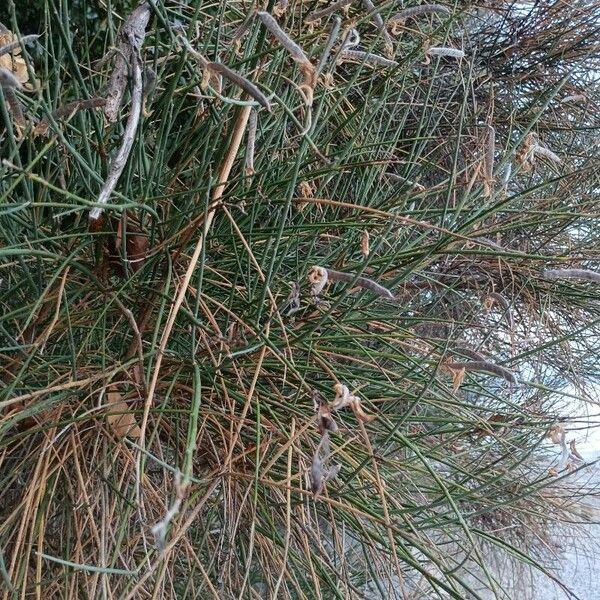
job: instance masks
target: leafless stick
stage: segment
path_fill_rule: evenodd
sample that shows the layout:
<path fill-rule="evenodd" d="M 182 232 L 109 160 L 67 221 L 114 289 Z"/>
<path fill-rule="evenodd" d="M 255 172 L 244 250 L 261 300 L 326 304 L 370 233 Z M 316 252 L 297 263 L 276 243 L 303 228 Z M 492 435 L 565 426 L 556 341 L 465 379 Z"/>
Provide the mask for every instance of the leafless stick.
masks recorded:
<path fill-rule="evenodd" d="M 507 369 L 499 365 L 486 361 L 475 361 L 471 362 L 464 362 L 448 363 L 448 367 L 456 370 L 465 369 L 465 371 L 482 371 L 492 373 L 512 383 L 516 383 L 516 379 L 513 373 Z"/>
<path fill-rule="evenodd" d="M 334 22 L 327 41 L 316 70 L 317 75 L 321 73 L 324 68 L 326 64 L 334 44 L 338 37 L 341 26 L 341 19 L 337 14 L 334 18 Z"/>
<path fill-rule="evenodd" d="M 245 172 L 248 177 L 255 173 L 254 164 L 255 145 L 257 128 L 257 114 L 255 110 L 251 110 L 248 123 L 248 133 L 245 163 Z"/>
<path fill-rule="evenodd" d="M 361 0 L 363 6 L 369 13 L 373 22 L 382 34 L 385 41 L 386 50 L 386 54 L 389 55 L 393 53 L 393 40 L 387 30 L 382 17 L 371 0 Z"/>
<path fill-rule="evenodd" d="M 151 13 L 150 3 L 145 1 L 138 5 L 124 23 L 119 33 L 119 41 L 117 45 L 115 54 L 116 58 L 115 65 L 107 86 L 107 102 L 105 108 L 105 114 L 109 122 L 116 122 L 123 97 L 127 84 L 129 65 L 135 66 L 136 61 L 140 54 L 145 37 L 145 32 Z M 140 69 L 139 63 L 136 68 Z"/>
<path fill-rule="evenodd" d="M 133 145 L 140 119 L 143 102 L 143 91 L 141 59 L 137 52 L 133 52 L 131 55 L 133 81 L 131 95 L 131 106 L 121 146 L 110 167 L 109 173 L 96 202 L 103 205 L 107 203 L 120 177 L 125 166 Z M 101 206 L 92 209 L 89 215 L 89 219 L 93 221 L 99 218 L 103 210 Z"/>
<path fill-rule="evenodd" d="M 218 74 L 223 76 L 239 87 L 270 112 L 271 108 L 270 102 L 262 92 L 258 88 L 255 84 L 223 64 L 215 62 L 209 62 L 206 67 Z"/>
<path fill-rule="evenodd" d="M 382 66 L 388 68 L 393 68 L 398 66 L 398 62 L 394 61 L 373 53 L 355 50 L 349 50 L 345 49 L 340 54 L 340 58 L 345 59 L 363 62 L 372 66 Z"/>
<path fill-rule="evenodd" d="M 16 49 L 21 47 L 22 44 L 26 44 L 37 39 L 41 36 L 37 34 L 30 35 L 24 36 L 19 40 L 10 43 L 4 46 L 0 47 L 0 56 L 1 56 Z"/>
<path fill-rule="evenodd" d="M 305 63 L 309 62 L 308 58 L 301 47 L 288 36 L 281 28 L 272 15 L 263 11 L 257 12 L 257 14 L 262 23 L 269 31 L 289 53 L 294 60 L 300 63 Z"/>
<path fill-rule="evenodd" d="M 353 0 L 338 0 L 338 1 L 318 11 L 316 11 L 307 16 L 305 20 L 308 23 L 314 22 L 332 13 L 342 9 L 351 4 Z"/>
<path fill-rule="evenodd" d="M 550 269 L 543 272 L 544 277 L 551 279 L 575 279 L 592 282 L 600 283 L 600 273 L 591 270 L 583 269 Z"/>

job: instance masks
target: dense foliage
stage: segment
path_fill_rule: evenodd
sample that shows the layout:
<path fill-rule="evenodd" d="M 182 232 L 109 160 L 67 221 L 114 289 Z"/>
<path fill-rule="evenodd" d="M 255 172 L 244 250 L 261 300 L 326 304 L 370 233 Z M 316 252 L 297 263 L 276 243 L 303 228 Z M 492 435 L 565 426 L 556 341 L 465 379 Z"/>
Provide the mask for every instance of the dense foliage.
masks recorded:
<path fill-rule="evenodd" d="M 124 2 L 46 0 L 26 7 L 9 2 L 0 47 L 36 31 L 40 38 L 0 56 L 0 359 L 0 572 L 7 597 L 80 598 L 456 598 L 511 597 L 517 565 L 544 571 L 555 525 L 593 517 L 569 484 L 569 474 L 583 465 L 568 431 L 587 423 L 587 404 L 597 378 L 599 328 L 598 73 L 600 9 L 594 2 L 537 1 L 428 4 L 355 1 L 316 20 L 313 15 L 334 3 L 295 0 L 260 5 L 298 47 L 283 41 L 253 3 L 154 0 L 140 4 L 150 21 L 131 35 L 125 22 L 137 5 Z M 118 65 L 125 98 L 110 118 Z M 122 173 L 115 170 L 128 138 L 133 143 Z"/>

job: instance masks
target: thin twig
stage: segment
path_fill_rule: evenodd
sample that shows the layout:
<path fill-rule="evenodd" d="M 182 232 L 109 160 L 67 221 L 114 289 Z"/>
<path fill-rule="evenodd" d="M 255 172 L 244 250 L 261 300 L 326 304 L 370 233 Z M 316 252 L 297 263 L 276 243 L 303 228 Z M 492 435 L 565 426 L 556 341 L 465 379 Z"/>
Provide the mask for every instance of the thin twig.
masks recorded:
<path fill-rule="evenodd" d="M 384 38 L 385 44 L 385 53 L 389 56 L 393 55 L 393 40 L 387 30 L 385 24 L 381 15 L 371 0 L 361 0 L 363 6 L 368 12 L 371 17 L 371 19 Z"/>
<path fill-rule="evenodd" d="M 89 98 L 91 99 L 77 100 L 63 105 L 51 113 L 51 118 L 57 121 L 64 118 L 70 118 L 80 111 L 104 107 L 106 104 L 106 98 Z M 50 117 L 45 116 L 35 127 L 35 133 L 40 134 L 45 134 L 50 126 Z"/>
<path fill-rule="evenodd" d="M 337 14 L 334 18 L 334 22 L 329 35 L 325 46 L 318 64 L 316 71 L 318 76 L 323 70 L 331 53 L 334 44 L 338 37 L 341 26 L 341 19 Z"/>

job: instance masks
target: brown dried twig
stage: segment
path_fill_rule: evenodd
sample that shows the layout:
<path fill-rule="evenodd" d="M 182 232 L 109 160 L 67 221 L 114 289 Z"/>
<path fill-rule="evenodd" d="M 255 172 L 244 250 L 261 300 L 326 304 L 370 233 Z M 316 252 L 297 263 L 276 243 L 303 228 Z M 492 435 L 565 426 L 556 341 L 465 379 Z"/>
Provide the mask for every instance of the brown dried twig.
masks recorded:
<path fill-rule="evenodd" d="M 91 99 L 78 100 L 64 104 L 51 113 L 52 119 L 57 121 L 61 119 L 69 119 L 81 110 L 86 110 L 104 107 L 106 104 L 106 98 L 89 98 Z M 50 117 L 44 117 L 36 126 L 34 132 L 36 134 L 43 135 L 48 131 L 50 124 Z"/>

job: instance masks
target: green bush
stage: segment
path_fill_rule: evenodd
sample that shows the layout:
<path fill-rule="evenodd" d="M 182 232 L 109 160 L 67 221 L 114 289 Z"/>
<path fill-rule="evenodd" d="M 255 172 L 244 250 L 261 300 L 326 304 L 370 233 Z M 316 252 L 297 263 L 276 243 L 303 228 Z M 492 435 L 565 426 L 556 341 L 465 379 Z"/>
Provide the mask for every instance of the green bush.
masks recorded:
<path fill-rule="evenodd" d="M 504 597 L 512 584 L 497 566 L 502 559 L 546 572 L 544 547 L 557 523 L 569 521 L 577 507 L 565 476 L 582 465 L 568 450 L 564 433 L 597 376 L 598 322 L 597 86 L 591 79 L 597 54 L 593 33 L 599 10 L 543 1 L 526 10 L 500 1 L 493 10 L 463 3 L 401 20 L 393 3 L 381 3 L 374 14 L 366 1 L 311 22 L 325 2 L 268 3 L 285 34 L 302 48 L 291 55 L 246 2 L 147 2 L 149 23 L 133 37 L 122 34 L 134 3 L 49 1 L 14 7 L 5 26 L 42 37 L 2 66 L 16 74 L 19 55 L 26 61 L 29 82 L 23 90 L 2 83 L 0 193 L 0 354 L 0 572 L 7 590 L 38 597 L 457 598 Z M 111 121 L 109 104 L 119 63 L 124 100 Z"/>

